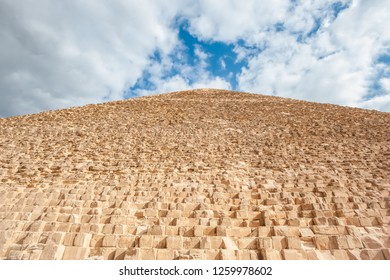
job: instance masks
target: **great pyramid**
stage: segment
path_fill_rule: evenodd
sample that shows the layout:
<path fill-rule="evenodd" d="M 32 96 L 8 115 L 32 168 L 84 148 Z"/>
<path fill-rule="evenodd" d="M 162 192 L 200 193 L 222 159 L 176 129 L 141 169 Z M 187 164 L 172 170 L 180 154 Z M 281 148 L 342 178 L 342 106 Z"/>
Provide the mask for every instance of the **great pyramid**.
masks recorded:
<path fill-rule="evenodd" d="M 390 259 L 390 113 L 307 102 L 256 94 L 210 89 L 200 89 L 151 96 L 68 109 L 0 119 L 0 259 L 129 259 L 133 260 L 212 259 Z"/>

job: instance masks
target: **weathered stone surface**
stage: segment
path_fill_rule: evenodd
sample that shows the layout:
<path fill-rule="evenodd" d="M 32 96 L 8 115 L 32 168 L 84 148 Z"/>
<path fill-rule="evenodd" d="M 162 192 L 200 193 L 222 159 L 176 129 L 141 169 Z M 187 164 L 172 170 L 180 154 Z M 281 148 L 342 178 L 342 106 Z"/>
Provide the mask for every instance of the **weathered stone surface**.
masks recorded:
<path fill-rule="evenodd" d="M 165 94 L 37 114 L 0 119 L 0 259 L 114 259 L 118 260 L 233 259 L 390 259 L 390 175 L 388 165 L 390 141 L 390 114 L 373 111 L 299 101 L 268 96 L 208 89 Z"/>

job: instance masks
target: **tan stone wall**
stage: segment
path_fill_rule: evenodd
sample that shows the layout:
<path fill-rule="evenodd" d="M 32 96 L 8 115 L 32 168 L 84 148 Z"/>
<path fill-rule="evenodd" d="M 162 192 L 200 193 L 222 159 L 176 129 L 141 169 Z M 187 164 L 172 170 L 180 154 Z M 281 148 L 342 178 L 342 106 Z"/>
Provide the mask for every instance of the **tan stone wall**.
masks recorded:
<path fill-rule="evenodd" d="M 0 119 L 0 259 L 390 259 L 390 114 L 386 113 L 251 94 L 206 89 L 172 93 L 32 115 Z"/>

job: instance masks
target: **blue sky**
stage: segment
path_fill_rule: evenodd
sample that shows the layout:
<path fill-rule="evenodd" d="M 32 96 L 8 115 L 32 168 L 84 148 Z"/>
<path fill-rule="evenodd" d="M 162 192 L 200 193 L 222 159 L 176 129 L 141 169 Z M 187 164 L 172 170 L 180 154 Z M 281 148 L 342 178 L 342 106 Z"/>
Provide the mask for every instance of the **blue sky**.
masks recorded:
<path fill-rule="evenodd" d="M 390 113 L 390 34 L 386 24 L 390 10 L 390 2 L 385 0 L 361 1 L 344 0 L 304 1 L 277 0 L 268 2 L 251 0 L 243 1 L 234 0 L 166 1 L 67 1 L 60 4 L 45 0 L 35 3 L 27 1 L 22 4 L 9 0 L 0 2 L 0 19 L 2 43 L 0 49 L 0 117 L 18 115 L 159 93 L 195 88 L 210 87 L 243 91 L 385 111 Z"/>

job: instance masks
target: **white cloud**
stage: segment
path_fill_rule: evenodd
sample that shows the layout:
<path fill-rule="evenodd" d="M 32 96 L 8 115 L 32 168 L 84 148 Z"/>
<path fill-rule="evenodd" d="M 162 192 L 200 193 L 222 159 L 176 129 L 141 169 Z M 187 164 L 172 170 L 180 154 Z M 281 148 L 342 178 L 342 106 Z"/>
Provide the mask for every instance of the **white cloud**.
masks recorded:
<path fill-rule="evenodd" d="M 0 36 L 2 40 L 0 47 L 0 85 L 1 93 L 0 112 L 4 115 L 26 114 L 49 109 L 53 109 L 123 98 L 122 93 L 128 86 L 134 84 L 149 61 L 148 56 L 157 48 L 163 54 L 169 53 L 177 43 L 177 34 L 170 24 L 176 12 L 168 7 L 146 1 L 139 2 L 129 1 L 66 1 L 62 2 L 50 1 L 28 1 L 18 2 L 5 0 L 0 2 Z"/>
<path fill-rule="evenodd" d="M 191 12 L 186 14 L 189 21 L 190 32 L 202 39 L 229 42 L 234 42 L 238 39 L 244 39 L 249 42 L 253 39 L 257 38 L 252 36 L 267 29 L 274 24 L 283 20 L 286 12 L 289 7 L 289 0 L 264 1 L 248 0 L 244 1 L 238 0 L 230 0 L 221 2 L 217 0 L 200 0 L 198 4 Z"/>
<path fill-rule="evenodd" d="M 266 41 L 267 48 L 261 53 L 249 60 L 249 64 L 239 77 L 239 86 L 245 90 L 315 101 L 333 103 L 351 106 L 364 106 L 369 104 L 373 108 L 383 109 L 387 108 L 385 97 L 377 98 L 371 102 L 364 102 L 375 79 L 376 69 L 375 61 L 388 45 L 390 38 L 386 20 L 390 12 L 390 3 L 387 1 L 357 2 L 350 8 L 346 10 L 334 21 L 325 15 L 325 22 L 313 36 L 297 42 L 289 29 L 289 19 L 286 23 L 286 30 L 278 33 L 269 32 Z M 292 16 L 285 15 L 295 22 L 299 22 Z M 304 28 L 304 23 L 300 28 L 306 32 L 309 28 Z M 385 82 L 383 89 L 389 92 Z M 298 29 L 294 23 L 294 33 Z M 313 7 L 309 10 L 317 11 Z"/>
<path fill-rule="evenodd" d="M 390 53 L 390 30 L 387 26 L 390 2 L 385 0 L 361 1 L 342 0 L 342 4 L 351 3 L 350 7 L 341 12 L 336 19 L 332 5 L 339 1 L 287 1 L 226 0 L 174 1 L 76 1 L 54 2 L 49 0 L 16 2 L 9 0 L 1 0 L 0 5 L 0 94 L 0 116 L 31 113 L 49 109 L 62 108 L 123 98 L 122 92 L 137 83 L 148 81 L 149 85 L 135 91 L 139 95 L 200 87 L 216 87 L 228 89 L 232 86 L 227 82 L 231 77 L 215 77 L 208 66 L 210 54 L 200 45 L 195 47 L 195 64 L 187 63 L 185 47 L 179 40 L 175 20 L 188 21 L 188 32 L 206 42 L 217 41 L 235 44 L 234 50 L 237 54 L 237 62 L 247 61 L 238 78 L 238 89 L 301 99 L 384 110 L 389 111 L 390 71 L 388 63 L 378 63 L 377 59 L 383 54 Z M 155 51 L 159 53 L 159 59 L 150 58 Z M 220 67 L 224 68 L 224 61 L 220 60 Z"/>

